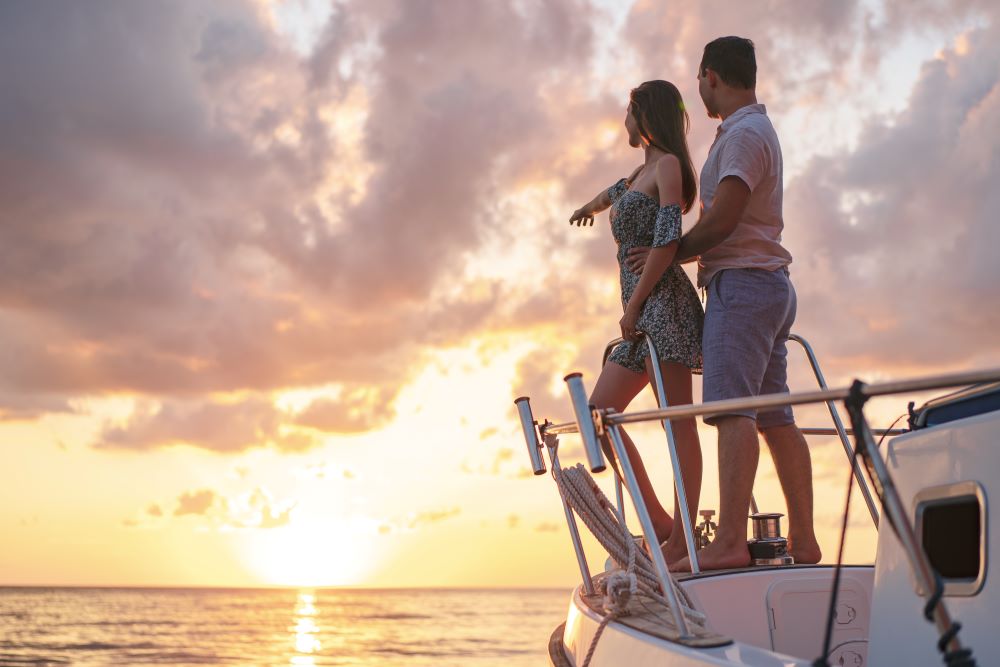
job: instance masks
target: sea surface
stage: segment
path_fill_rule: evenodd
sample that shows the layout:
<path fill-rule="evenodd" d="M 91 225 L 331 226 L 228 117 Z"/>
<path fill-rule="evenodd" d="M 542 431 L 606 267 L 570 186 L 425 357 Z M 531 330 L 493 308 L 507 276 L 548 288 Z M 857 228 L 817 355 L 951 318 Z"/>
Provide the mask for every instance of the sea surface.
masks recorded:
<path fill-rule="evenodd" d="M 74 665 L 286 665 L 290 666 L 353 665 L 527 666 L 547 664 L 546 647 L 552 630 L 565 620 L 570 590 L 489 590 L 441 589 L 375 590 L 56 588 L 0 588 L 0 666 Z"/>

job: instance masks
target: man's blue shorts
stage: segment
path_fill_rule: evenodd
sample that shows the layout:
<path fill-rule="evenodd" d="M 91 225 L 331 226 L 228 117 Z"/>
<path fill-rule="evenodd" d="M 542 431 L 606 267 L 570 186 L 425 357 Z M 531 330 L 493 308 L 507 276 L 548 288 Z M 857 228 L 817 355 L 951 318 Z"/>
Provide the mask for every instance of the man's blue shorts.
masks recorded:
<path fill-rule="evenodd" d="M 712 401 L 775 393 L 788 393 L 786 378 L 786 341 L 796 314 L 796 295 L 785 267 L 774 271 L 747 268 L 743 269 L 725 269 L 714 275 L 709 284 L 703 334 L 704 371 L 703 378 L 703 401 Z M 706 417 L 704 421 L 709 424 L 724 416 L 739 415 L 755 418 L 759 429 L 792 424 L 794 420 L 791 405 L 759 412 L 752 410 L 735 410 L 730 413 Z"/>

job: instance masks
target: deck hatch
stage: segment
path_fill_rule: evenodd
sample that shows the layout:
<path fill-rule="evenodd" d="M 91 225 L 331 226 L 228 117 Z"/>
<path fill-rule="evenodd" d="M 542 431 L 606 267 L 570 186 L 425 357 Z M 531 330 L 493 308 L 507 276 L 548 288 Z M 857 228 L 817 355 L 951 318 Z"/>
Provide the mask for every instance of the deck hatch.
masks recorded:
<path fill-rule="evenodd" d="M 917 536 L 925 551 L 932 566 L 941 575 L 945 585 L 945 595 L 956 596 L 970 596 L 978 594 L 985 580 L 987 561 L 986 544 L 986 496 L 982 486 L 972 480 L 923 490 L 915 498 Z"/>

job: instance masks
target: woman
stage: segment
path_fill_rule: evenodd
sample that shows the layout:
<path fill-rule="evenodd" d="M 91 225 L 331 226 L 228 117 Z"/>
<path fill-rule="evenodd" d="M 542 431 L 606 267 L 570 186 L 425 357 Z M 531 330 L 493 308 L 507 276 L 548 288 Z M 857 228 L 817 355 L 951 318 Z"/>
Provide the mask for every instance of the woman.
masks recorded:
<path fill-rule="evenodd" d="M 590 401 L 596 407 L 623 411 L 652 378 L 652 368 L 646 342 L 636 335 L 637 328 L 649 335 L 659 355 L 668 405 L 692 403 L 692 372 L 700 372 L 703 312 L 695 289 L 679 265 L 672 263 L 681 233 L 681 214 L 689 210 L 696 198 L 696 178 L 686 142 L 689 120 L 679 91 L 672 83 L 657 80 L 645 82 L 631 92 L 624 122 L 630 146 L 644 149 L 644 162 L 628 178 L 622 179 L 571 215 L 570 224 L 592 224 L 594 216 L 610 206 L 611 229 L 618 247 L 623 315 L 619 323 L 624 342 L 615 349 L 601 373 Z M 633 441 L 623 432 L 623 439 L 660 541 L 667 540 L 662 549 L 669 565 L 687 556 L 683 530 L 672 531 L 673 521 L 656 497 Z M 700 495 L 702 460 L 695 419 L 676 420 L 671 423 L 693 523 Z M 629 249 L 638 246 L 652 247 L 640 276 L 633 273 L 624 264 Z M 679 512 L 675 495 L 674 517 Z"/>

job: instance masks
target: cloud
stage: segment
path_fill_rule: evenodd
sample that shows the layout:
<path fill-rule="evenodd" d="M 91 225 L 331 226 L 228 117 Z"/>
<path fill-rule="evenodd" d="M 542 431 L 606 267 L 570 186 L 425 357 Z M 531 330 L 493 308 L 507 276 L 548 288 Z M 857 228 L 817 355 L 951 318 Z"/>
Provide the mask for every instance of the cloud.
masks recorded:
<path fill-rule="evenodd" d="M 292 524 L 293 512 L 299 503 L 294 500 L 276 500 L 268 489 L 260 486 L 251 491 L 227 499 L 225 503 L 225 513 L 217 518 L 222 528 L 250 529 L 270 529 L 283 527 Z"/>
<path fill-rule="evenodd" d="M 266 529 L 282 527 L 290 524 L 291 520 L 291 514 L 295 506 L 293 505 L 279 511 L 271 507 L 267 507 L 262 512 L 261 521 L 255 526 L 262 529 Z"/>
<path fill-rule="evenodd" d="M 276 500 L 266 488 L 258 487 L 252 490 L 233 496 L 225 496 L 210 489 L 204 489 L 183 492 L 177 499 L 177 506 L 173 513 L 175 517 L 196 515 L 208 520 L 210 524 L 218 529 L 270 529 L 283 527 L 291 524 L 294 510 L 298 504 L 296 500 Z M 162 512 L 158 504 L 151 504 L 146 512 L 151 516 L 161 516 Z"/>
<path fill-rule="evenodd" d="M 525 355 L 512 395 L 531 394 L 537 417 L 568 417 L 568 402 L 549 390 L 568 368 L 594 376 L 604 342 L 615 335 L 617 301 L 613 247 L 606 229 L 567 230 L 562 218 L 633 167 L 637 156 L 622 145 L 621 111 L 628 88 L 647 78 L 673 78 L 695 110 L 694 71 L 704 43 L 722 33 L 747 34 L 760 45 L 761 93 L 790 130 L 807 126 L 826 155 L 787 153 L 803 169 L 787 191 L 788 240 L 800 293 L 800 322 L 825 333 L 862 321 L 851 334 L 821 339 L 845 363 L 874 336 L 872 354 L 886 352 L 892 364 L 922 363 L 935 335 L 948 343 L 936 363 L 967 363 L 990 356 L 985 334 L 997 323 L 980 304 L 996 300 L 988 252 L 995 234 L 981 223 L 993 200 L 994 154 L 994 120 L 994 29 L 984 27 L 923 71 L 909 109 L 897 117 L 862 118 L 852 105 L 879 96 L 879 80 L 864 82 L 864 63 L 920 31 L 991 15 L 988 2 L 885 3 L 878 17 L 867 3 L 780 0 L 767 12 L 709 2 L 684 7 L 640 0 L 631 7 L 620 32 L 587 0 L 472 5 L 460 0 L 346 0 L 337 4 L 311 52 L 299 52 L 260 3 L 225 0 L 207 6 L 166 1 L 64 8 L 40 3 L 5 3 L 0 10 L 0 86 L 0 199 L 0 419 L 28 419 L 69 409 L 78 396 L 137 395 L 139 408 L 127 421 L 103 428 L 99 446 L 138 450 L 183 443 L 229 454 L 263 445 L 298 452 L 322 442 L 317 433 L 343 434 L 381 428 L 396 417 L 395 399 L 435 346 L 458 345 L 486 332 L 566 343 Z M 274 391 L 331 384 L 344 389 L 296 414 L 279 410 L 270 403 Z M 839 103 L 860 138 L 857 152 L 839 129 L 814 119 Z M 715 125 L 700 121 L 690 138 L 697 157 L 707 150 Z M 914 283 L 923 289 L 897 314 L 893 297 Z M 869 292 L 874 300 L 864 314 L 842 295 Z M 919 306 L 958 293 L 938 310 Z M 615 45 L 596 58 L 598 41 Z"/>
<path fill-rule="evenodd" d="M 411 516 L 408 523 L 409 529 L 414 529 L 426 525 L 437 523 L 448 520 L 457 516 L 461 513 L 461 509 L 457 507 L 447 509 L 423 511 Z"/>
<path fill-rule="evenodd" d="M 492 464 L 491 470 L 492 474 L 499 474 L 501 467 L 504 463 L 513 459 L 514 455 L 514 451 L 509 448 L 502 448 L 497 451 Z"/>
<path fill-rule="evenodd" d="M 323 444 L 316 432 L 345 434 L 364 431 L 386 423 L 394 414 L 387 392 L 371 388 L 348 389 L 335 398 L 316 398 L 298 413 L 276 407 L 273 397 L 265 394 L 242 396 L 234 400 L 214 397 L 171 399 L 158 404 L 140 402 L 124 422 L 107 421 L 94 444 L 97 448 L 142 450 L 183 444 L 224 453 L 232 453 L 269 445 L 286 452 L 300 452 Z M 244 469 L 237 475 L 245 477 L 248 470 Z"/>
<path fill-rule="evenodd" d="M 150 516 L 159 517 L 163 516 L 163 511 L 159 505 L 154 503 L 147 506 L 146 513 Z"/>
<path fill-rule="evenodd" d="M 10 395 L 0 395 L 0 421 L 28 421 L 33 420 L 44 414 L 57 413 L 70 413 L 75 412 L 65 397 L 38 395 Z"/>
<path fill-rule="evenodd" d="M 345 393 L 336 399 L 319 399 L 311 403 L 304 411 L 297 415 L 296 422 L 302 425 L 327 432 L 350 433 L 369 430 L 388 423 L 395 414 L 391 404 L 399 388 L 393 390 L 362 387 Z"/>
<path fill-rule="evenodd" d="M 552 522 L 541 522 L 535 526 L 535 531 L 539 532 L 548 533 L 553 533 L 558 532 L 562 529 L 559 524 Z"/>
<path fill-rule="evenodd" d="M 906 109 L 893 117 L 873 120 L 864 127 L 857 149 L 815 159 L 787 189 L 787 217 L 805 222 L 788 231 L 788 244 L 810 249 L 793 268 L 800 297 L 800 321 L 811 330 L 820 332 L 823 349 L 843 363 L 905 370 L 912 366 L 965 367 L 1000 363 L 994 333 L 1000 326 L 1000 314 L 995 307 L 1000 274 L 995 249 L 1000 246 L 1000 230 L 994 221 L 1000 198 L 995 184 L 1000 178 L 1000 165 L 995 140 L 1000 118 L 1000 23 L 966 32 L 958 45 L 924 64 Z"/>
<path fill-rule="evenodd" d="M 508 528 L 513 529 L 517 527 L 520 523 L 520 518 L 517 514 L 512 514 L 507 517 L 506 523 Z"/>
<path fill-rule="evenodd" d="M 191 491 L 182 493 L 177 499 L 177 506 L 174 512 L 174 516 L 197 515 L 206 515 L 214 505 L 218 497 L 215 492 L 209 489 L 201 489 L 203 490 Z"/>
<path fill-rule="evenodd" d="M 301 451 L 316 445 L 316 441 L 311 435 L 297 432 L 286 432 L 282 425 L 285 414 L 279 410 L 266 397 L 257 397 L 235 402 L 225 402 L 202 400 L 170 401 L 157 407 L 139 406 L 123 425 L 107 424 L 99 436 L 96 446 L 100 448 L 142 450 L 181 444 L 185 444 L 224 453 L 232 453 L 267 444 L 286 451 Z"/>
<path fill-rule="evenodd" d="M 496 198 L 566 150 L 558 129 L 569 115 L 575 124 L 600 122 L 602 109 L 576 91 L 570 106 L 550 102 L 585 87 L 593 34 L 584 0 L 554 0 L 539 5 L 474 7 L 462 2 L 343 2 L 334 11 L 313 53 L 301 58 L 255 3 L 221 2 L 208 7 L 166 2 L 62 9 L 36 4 L 9 4 L 1 10 L 0 37 L 9 56 L 0 67 L 3 87 L 0 181 L 0 349 L 0 395 L 42 402 L 22 415 L 61 409 L 68 397 L 117 393 L 139 394 L 168 405 L 160 420 L 137 414 L 130 428 L 106 431 L 103 444 L 146 449 L 184 429 L 177 419 L 200 421 L 182 402 L 207 402 L 203 413 L 219 420 L 219 433 L 207 433 L 204 423 L 193 434 L 216 450 L 233 452 L 250 446 L 249 430 L 268 426 L 274 415 L 253 402 L 239 409 L 212 405 L 212 394 L 330 383 L 372 388 L 372 398 L 348 393 L 349 406 L 318 402 L 300 418 L 311 427 L 341 433 L 375 429 L 393 417 L 391 400 L 421 362 L 420 347 L 450 342 L 491 325 L 504 290 L 498 281 L 476 294 L 453 289 L 470 257 L 495 240 Z M 307 446 L 300 435 L 270 442 L 290 450 Z M 17 413 L 15 400 L 0 401 L 0 415 Z"/>

